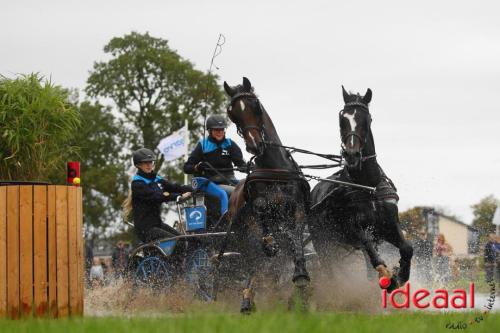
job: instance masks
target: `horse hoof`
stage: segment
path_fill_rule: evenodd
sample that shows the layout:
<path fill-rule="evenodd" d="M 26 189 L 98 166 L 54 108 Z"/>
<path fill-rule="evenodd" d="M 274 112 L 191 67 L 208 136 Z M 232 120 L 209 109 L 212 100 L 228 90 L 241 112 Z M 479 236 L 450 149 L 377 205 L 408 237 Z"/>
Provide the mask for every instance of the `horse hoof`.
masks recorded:
<path fill-rule="evenodd" d="M 249 298 L 244 298 L 241 303 L 240 312 L 242 314 L 249 314 L 254 311 L 255 306 Z"/>
<path fill-rule="evenodd" d="M 301 288 L 303 288 L 309 286 L 310 282 L 310 278 L 308 276 L 300 275 L 298 276 L 293 278 L 292 280 L 295 286 Z"/>
<path fill-rule="evenodd" d="M 307 312 L 309 309 L 309 302 L 312 296 L 312 289 L 310 284 L 310 280 L 308 276 L 300 275 L 293 279 L 294 285 L 294 291 L 289 300 L 288 305 L 288 309 L 300 312 Z"/>
<path fill-rule="evenodd" d="M 390 280 L 390 284 L 386 289 L 389 294 L 393 292 L 395 290 L 401 287 L 401 285 L 397 279 L 393 276 Z"/>

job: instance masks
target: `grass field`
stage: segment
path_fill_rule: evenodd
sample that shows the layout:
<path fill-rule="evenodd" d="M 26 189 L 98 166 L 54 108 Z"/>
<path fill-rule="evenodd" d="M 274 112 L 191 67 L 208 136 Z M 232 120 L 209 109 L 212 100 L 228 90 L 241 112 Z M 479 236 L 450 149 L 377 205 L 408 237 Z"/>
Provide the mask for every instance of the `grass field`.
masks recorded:
<path fill-rule="evenodd" d="M 142 332 L 146 333 L 163 332 L 194 332 L 198 333 L 211 332 L 225 333 L 246 332 L 252 333 L 263 332 L 277 333 L 300 332 L 394 332 L 402 333 L 425 332 L 453 332 L 458 330 L 445 327 L 449 323 L 455 323 L 466 322 L 479 315 L 471 313 L 438 315 L 418 313 L 408 313 L 384 315 L 369 315 L 342 313 L 312 313 L 308 314 L 275 312 L 276 313 L 257 313 L 250 316 L 223 313 L 187 314 L 167 316 L 126 318 L 122 317 L 91 317 L 54 320 L 44 319 L 0 320 L 0 332 L 55 333 L 103 332 L 107 333 L 116 332 Z M 480 322 L 457 331 L 498 333 L 500 326 L 500 314 L 489 314 Z"/>

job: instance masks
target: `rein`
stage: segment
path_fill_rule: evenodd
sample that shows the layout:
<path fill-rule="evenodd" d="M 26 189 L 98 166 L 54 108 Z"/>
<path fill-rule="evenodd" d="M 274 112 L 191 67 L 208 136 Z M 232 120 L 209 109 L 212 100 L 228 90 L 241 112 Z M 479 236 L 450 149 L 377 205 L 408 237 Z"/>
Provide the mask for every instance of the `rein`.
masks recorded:
<path fill-rule="evenodd" d="M 267 145 L 282 148 L 291 150 L 290 151 L 290 153 L 296 153 L 294 152 L 305 154 L 313 155 L 336 162 L 340 164 L 342 160 L 342 156 L 339 155 L 327 154 L 318 153 L 296 147 L 288 146 L 283 145 L 265 141 L 264 144 Z"/>
<path fill-rule="evenodd" d="M 322 169 L 338 167 L 342 166 L 343 157 L 340 155 L 318 153 L 308 150 L 265 141 L 265 130 L 261 117 L 260 125 L 239 126 L 235 121 L 238 135 L 243 138 L 243 134 L 250 129 L 255 129 L 260 133 L 263 140 L 264 146 L 271 146 L 286 149 L 289 154 L 298 153 L 314 155 L 337 163 L 333 164 L 306 165 L 300 166 L 295 163 L 299 170 L 271 169 L 251 169 L 250 164 L 256 156 L 253 156 L 248 165 L 246 172 L 248 175 L 246 180 L 250 182 L 258 179 L 263 180 L 281 182 L 279 181 L 300 180 L 307 183 L 305 178 L 336 183 L 336 184 L 349 186 L 367 190 L 374 192 L 375 188 L 352 183 L 333 180 L 322 178 L 316 176 L 303 174 L 301 170 L 305 168 L 316 169 Z M 241 92 L 232 96 L 228 110 L 232 109 L 235 102 L 242 97 L 247 97 L 252 99 L 256 99 L 259 104 L 259 108 L 261 108 L 260 102 L 255 94 L 251 92 Z M 359 102 L 351 102 L 344 106 L 359 106 L 363 107 L 363 111 L 369 113 L 367 105 Z M 376 157 L 376 154 L 360 158 L 363 161 Z M 234 169 L 243 172 L 241 168 Z M 215 171 L 214 167 L 210 167 Z"/>

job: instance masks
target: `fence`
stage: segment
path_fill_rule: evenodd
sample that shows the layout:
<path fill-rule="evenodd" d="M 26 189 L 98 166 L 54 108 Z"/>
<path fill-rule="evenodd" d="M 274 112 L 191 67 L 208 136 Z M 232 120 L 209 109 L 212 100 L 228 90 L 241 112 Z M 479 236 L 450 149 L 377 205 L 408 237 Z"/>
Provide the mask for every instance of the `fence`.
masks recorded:
<path fill-rule="evenodd" d="M 82 191 L 80 187 L 52 185 L 9 185 L 0 187 L 0 317 L 17 318 L 30 315 L 39 316 L 62 317 L 70 315 L 79 315 L 83 314 L 84 262 L 82 222 Z"/>

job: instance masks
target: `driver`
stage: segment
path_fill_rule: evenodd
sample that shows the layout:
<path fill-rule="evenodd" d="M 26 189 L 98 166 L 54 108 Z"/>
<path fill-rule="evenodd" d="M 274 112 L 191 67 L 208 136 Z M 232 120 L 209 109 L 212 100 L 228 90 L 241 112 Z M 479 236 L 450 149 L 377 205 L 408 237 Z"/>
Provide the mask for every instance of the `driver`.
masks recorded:
<path fill-rule="evenodd" d="M 134 224 L 134 229 L 139 239 L 144 242 L 149 242 L 158 239 L 171 237 L 178 234 L 176 230 L 168 225 L 163 223 L 161 217 L 161 205 L 162 203 L 176 200 L 181 195 L 183 199 L 190 195 L 192 190 L 191 186 L 180 185 L 168 181 L 157 175 L 154 171 L 155 154 L 150 149 L 142 148 L 133 152 L 133 163 L 138 169 L 137 173 L 133 178 L 131 186 L 131 197 L 128 204 L 131 205 Z"/>
<path fill-rule="evenodd" d="M 199 184 L 206 192 L 219 198 L 221 205 L 221 216 L 227 211 L 227 193 L 231 193 L 238 181 L 235 177 L 233 169 L 235 164 L 238 167 L 245 167 L 245 162 L 240 148 L 231 138 L 226 138 L 225 133 L 227 126 L 226 120 L 220 115 L 211 115 L 206 122 L 206 127 L 209 133 L 209 136 L 200 140 L 190 155 L 183 168 L 186 174 L 192 174 L 196 177 L 203 177 L 195 179 L 199 182 L 207 179 L 217 186 L 214 186 L 208 183 L 204 184 Z"/>

